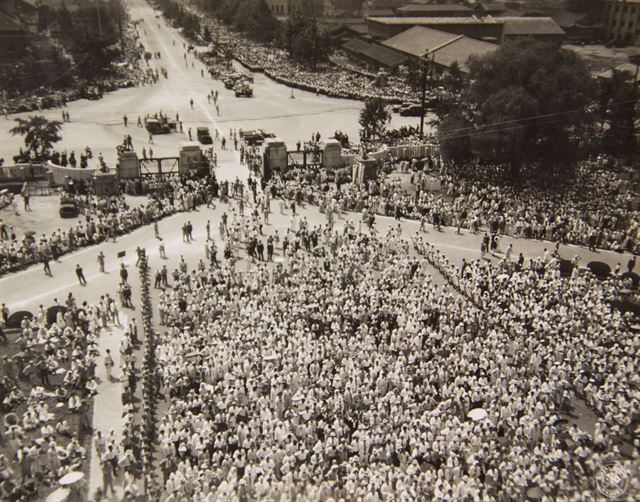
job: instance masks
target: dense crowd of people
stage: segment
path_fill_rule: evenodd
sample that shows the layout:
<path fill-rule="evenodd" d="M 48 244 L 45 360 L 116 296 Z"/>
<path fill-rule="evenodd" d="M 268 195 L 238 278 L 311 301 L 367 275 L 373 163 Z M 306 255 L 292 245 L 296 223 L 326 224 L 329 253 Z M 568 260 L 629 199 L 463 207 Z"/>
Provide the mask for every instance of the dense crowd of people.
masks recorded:
<path fill-rule="evenodd" d="M 0 220 L 0 275 L 37 263 L 48 263 L 73 250 L 105 241 L 130 232 L 143 225 L 149 224 L 177 212 L 193 210 L 209 198 L 213 186 L 217 186 L 215 179 L 207 177 L 202 179 L 160 181 L 146 187 L 151 193 L 146 202 L 137 206 L 130 206 L 124 196 L 98 197 L 93 195 L 64 195 L 66 201 L 72 200 L 76 202 L 83 216 L 78 223 L 67 230 L 57 229 L 49 234 L 40 236 L 27 233 L 20 238 L 11 226 Z"/>
<path fill-rule="evenodd" d="M 310 228 L 303 220 L 278 253 L 285 259 L 272 269 L 259 260 L 248 273 L 236 271 L 232 260 L 191 271 L 182 266 L 172 285 L 161 294 L 160 319 L 165 328 L 159 335 L 157 354 L 162 390 L 170 406 L 158 424 L 165 500 L 224 500 L 230 498 L 381 499 L 521 499 L 529 489 L 539 489 L 548 500 L 567 497 L 587 498 L 593 489 L 593 475 L 604 462 L 620 455 L 621 442 L 631 436 L 638 422 L 637 359 L 638 341 L 627 320 L 607 303 L 618 294 L 618 278 L 601 283 L 589 275 L 560 279 L 557 256 L 530 261 L 503 259 L 495 266 L 480 260 L 457 267 L 418 236 L 411 247 L 397 226 L 381 237 L 359 232 L 352 223 L 337 232 L 327 226 Z M 584 399 L 596 414 L 595 436 L 564 423 L 575 399 Z M 448 279 L 449 286 L 436 286 L 431 277 L 433 266 Z M 484 408 L 488 418 L 478 421 L 467 418 L 470 409 Z"/>
<path fill-rule="evenodd" d="M 361 72 L 351 71 L 347 68 L 330 62 L 319 64 L 314 71 L 292 60 L 286 50 L 265 46 L 234 33 L 223 26 L 216 24 L 215 29 L 223 33 L 219 46 L 215 48 L 216 58 L 199 55 L 208 65 L 211 61 L 213 68 L 220 55 L 234 58 L 251 70 L 264 72 L 271 79 L 289 86 L 329 96 L 362 100 L 373 98 L 381 98 L 390 102 L 415 101 L 416 92 L 403 79 L 393 75 L 387 76 L 385 86 L 378 86 L 375 77 L 367 75 Z"/>
<path fill-rule="evenodd" d="M 56 486 L 60 477 L 69 472 L 81 470 L 89 458 L 82 439 L 90 430 L 90 401 L 97 388 L 94 372 L 98 358 L 97 340 L 109 316 L 108 294 L 98 305 L 79 304 L 70 293 L 64 305 L 56 305 L 54 312 L 48 312 L 41 306 L 33 317 L 27 315 L 20 321 L 17 338 L 11 340 L 20 350 L 9 352 L 2 360 L 2 379 L 0 383 L 0 404 L 4 421 L 2 434 L 3 448 L 10 453 L 0 456 L 0 499 L 17 502 L 34 500 L 44 495 L 50 486 Z M 9 311 L 4 305 L 0 330 L 4 337 Z"/>
<path fill-rule="evenodd" d="M 441 164 L 439 159 L 427 159 L 418 163 L 389 158 L 375 179 L 361 185 L 344 183 L 339 187 L 326 176 L 311 176 L 309 172 L 301 170 L 274 177 L 270 189 L 274 195 L 316 203 L 322 207 L 335 199 L 343 210 L 369 211 L 378 214 L 421 220 L 429 223 L 477 232 L 483 229 L 516 237 L 550 240 L 587 246 L 591 249 L 597 248 L 636 253 L 640 252 L 640 220 L 632 205 L 634 195 L 626 181 L 607 167 L 608 159 L 599 158 L 581 163 L 577 168 L 575 175 L 578 182 L 553 179 L 554 186 L 542 186 L 534 179 L 527 183 L 511 184 L 504 181 L 502 170 L 495 166 L 473 166 L 473 176 L 461 176 L 458 171 Z M 411 173 L 411 190 L 397 177 L 389 174 L 399 171 Z M 434 175 L 438 180 L 438 190 L 430 190 Z"/>

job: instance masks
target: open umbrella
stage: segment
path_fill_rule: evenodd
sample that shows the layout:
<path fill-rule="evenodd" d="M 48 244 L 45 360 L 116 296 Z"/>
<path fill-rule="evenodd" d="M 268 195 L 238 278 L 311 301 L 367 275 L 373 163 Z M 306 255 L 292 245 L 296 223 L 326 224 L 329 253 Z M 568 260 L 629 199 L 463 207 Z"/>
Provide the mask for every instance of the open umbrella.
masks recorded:
<path fill-rule="evenodd" d="M 6 324 L 8 328 L 16 328 L 20 327 L 22 321 L 26 318 L 30 320 L 34 317 L 32 313 L 28 311 L 17 311 L 10 315 L 9 319 L 8 319 Z"/>
<path fill-rule="evenodd" d="M 486 410 L 482 408 L 476 408 L 469 411 L 467 417 L 475 421 L 477 421 L 484 420 L 488 415 Z"/>
<path fill-rule="evenodd" d="M 74 471 L 69 473 L 68 473 L 62 477 L 59 481 L 60 485 L 65 486 L 69 486 L 78 482 L 84 477 L 84 473 L 80 471 Z"/>
<path fill-rule="evenodd" d="M 62 487 L 57 489 L 48 496 L 45 500 L 45 502 L 64 502 L 68 500 L 70 493 L 70 489 Z"/>
<path fill-rule="evenodd" d="M 611 267 L 607 264 L 603 262 L 597 261 L 592 261 L 587 264 L 587 266 L 594 275 L 600 279 L 603 279 L 607 277 L 611 274 Z"/>

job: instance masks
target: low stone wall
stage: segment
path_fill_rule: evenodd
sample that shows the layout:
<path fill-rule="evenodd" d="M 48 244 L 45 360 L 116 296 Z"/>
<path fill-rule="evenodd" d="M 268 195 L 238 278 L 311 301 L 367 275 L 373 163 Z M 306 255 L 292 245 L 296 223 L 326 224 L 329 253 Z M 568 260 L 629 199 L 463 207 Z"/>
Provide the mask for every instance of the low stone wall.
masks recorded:
<path fill-rule="evenodd" d="M 47 167 L 54 185 L 64 185 L 68 179 L 75 181 L 87 181 L 93 177 L 97 169 L 82 168 L 64 167 L 56 165 L 49 161 L 47 161 Z"/>
<path fill-rule="evenodd" d="M 47 173 L 47 167 L 45 164 L 35 163 L 24 163 L 11 166 L 4 166 L 0 167 L 0 179 L 10 181 L 30 181 L 38 179 L 46 179 Z"/>

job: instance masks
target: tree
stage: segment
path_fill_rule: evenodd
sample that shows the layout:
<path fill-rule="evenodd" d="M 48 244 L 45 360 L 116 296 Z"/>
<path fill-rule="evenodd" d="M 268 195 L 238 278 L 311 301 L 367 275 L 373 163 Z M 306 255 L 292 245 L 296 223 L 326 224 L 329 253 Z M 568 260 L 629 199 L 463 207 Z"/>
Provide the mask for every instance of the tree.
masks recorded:
<path fill-rule="evenodd" d="M 270 42 L 279 37 L 280 25 L 265 0 L 241 0 L 238 4 L 233 19 L 233 23 L 235 28 L 245 33 L 250 37 L 261 42 Z"/>
<path fill-rule="evenodd" d="M 380 137 L 384 132 L 391 117 L 384 101 L 379 98 L 365 100 L 365 105 L 360 114 L 359 122 L 362 127 L 361 132 L 361 136 L 365 139 L 375 139 Z"/>
<path fill-rule="evenodd" d="M 330 38 L 326 32 L 322 32 L 319 28 L 315 18 L 311 17 L 301 9 L 295 9 L 288 19 L 283 32 L 285 46 L 292 58 L 301 63 L 309 66 L 315 71 L 319 62 L 326 61 L 331 53 L 332 47 Z"/>
<path fill-rule="evenodd" d="M 595 95 L 595 86 L 585 65 L 575 53 L 550 43 L 529 39 L 523 39 L 503 44 L 496 52 L 478 57 L 471 57 L 467 64 L 469 68 L 468 86 L 463 93 L 456 113 L 467 115 L 475 129 L 470 135 L 472 148 L 486 160 L 494 162 L 509 163 L 513 176 L 518 176 L 523 164 L 547 167 L 554 165 L 568 166 L 575 158 L 577 141 L 581 128 L 587 126 L 590 118 L 587 110 Z"/>
<path fill-rule="evenodd" d="M 462 115 L 458 113 L 449 113 L 438 125 L 437 134 L 440 147 L 440 152 L 445 162 L 449 162 L 458 165 L 463 164 L 469 161 L 473 158 L 471 147 L 469 132 L 473 127 L 467 119 Z"/>
<path fill-rule="evenodd" d="M 54 144 L 62 139 L 60 135 L 61 126 L 61 122 L 57 121 L 49 121 L 43 116 L 29 116 L 28 120 L 16 118 L 17 125 L 9 130 L 13 136 L 20 135 L 24 136 L 24 142 L 28 151 L 33 153 L 35 157 L 46 157 Z"/>
<path fill-rule="evenodd" d="M 635 105 L 636 101 L 635 97 L 636 93 L 633 83 L 633 75 L 628 72 L 621 72 L 614 69 L 611 78 L 602 83 L 600 103 L 604 110 L 603 118 L 606 126 L 603 136 L 603 149 L 615 155 L 629 160 L 637 148 L 636 131 L 637 110 Z"/>

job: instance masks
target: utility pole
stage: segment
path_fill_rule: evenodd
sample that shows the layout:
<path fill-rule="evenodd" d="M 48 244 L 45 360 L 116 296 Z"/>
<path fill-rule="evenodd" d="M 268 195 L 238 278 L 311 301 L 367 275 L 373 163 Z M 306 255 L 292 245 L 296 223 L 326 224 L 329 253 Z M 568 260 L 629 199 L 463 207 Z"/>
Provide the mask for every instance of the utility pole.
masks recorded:
<path fill-rule="evenodd" d="M 430 51 L 426 51 L 422 59 L 423 64 L 422 71 L 422 82 L 421 105 L 422 109 L 420 119 L 420 137 L 423 138 L 424 136 L 424 120 L 426 101 L 426 84 L 427 80 L 426 76 L 427 68 L 427 58 Z"/>
<path fill-rule="evenodd" d="M 100 0 L 96 0 L 97 15 L 98 29 L 98 33 L 101 37 L 102 33 L 101 15 L 100 12 Z"/>

